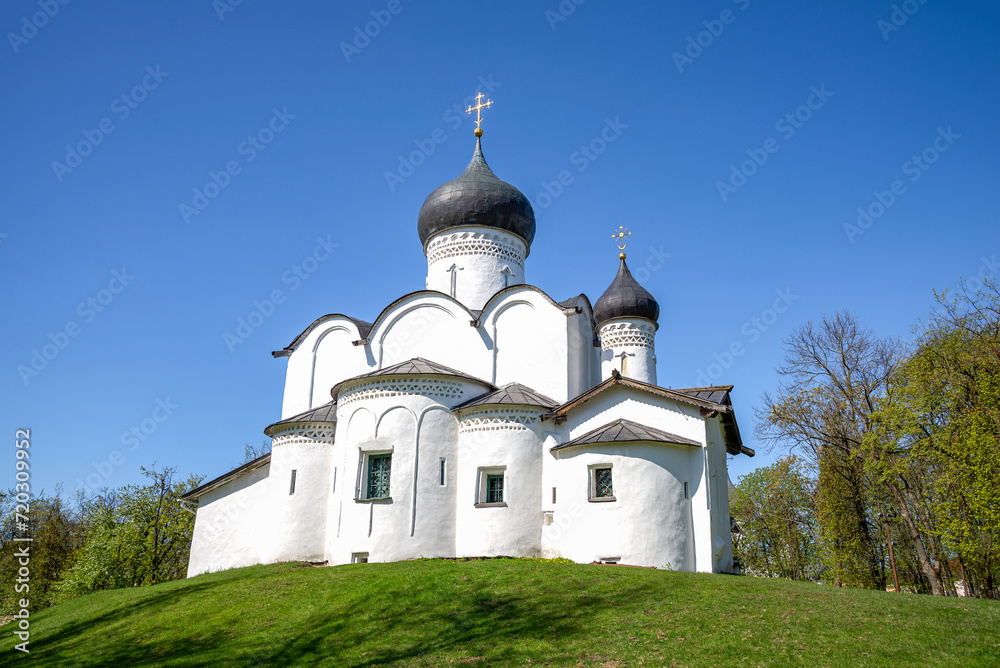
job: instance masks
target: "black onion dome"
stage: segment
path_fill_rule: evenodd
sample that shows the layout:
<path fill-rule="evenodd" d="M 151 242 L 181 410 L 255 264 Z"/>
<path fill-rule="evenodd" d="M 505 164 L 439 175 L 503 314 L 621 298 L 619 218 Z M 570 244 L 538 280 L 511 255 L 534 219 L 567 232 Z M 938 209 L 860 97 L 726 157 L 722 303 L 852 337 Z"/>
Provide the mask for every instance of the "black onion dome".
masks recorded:
<path fill-rule="evenodd" d="M 424 201 L 418 216 L 418 231 L 421 242 L 425 245 L 430 237 L 444 230 L 465 225 L 478 225 L 502 229 L 521 237 L 530 248 L 535 232 L 535 216 L 529 200 L 516 188 L 496 177 L 485 161 L 481 147 L 481 141 L 477 138 L 476 148 L 472 160 L 460 176 L 438 187 Z"/>
<path fill-rule="evenodd" d="M 622 258 L 618 273 L 609 287 L 595 303 L 593 312 L 595 320 L 598 326 L 613 318 L 626 317 L 633 317 L 644 318 L 656 322 L 659 315 L 659 305 L 655 298 L 636 281 L 629 271 L 624 258 Z"/>

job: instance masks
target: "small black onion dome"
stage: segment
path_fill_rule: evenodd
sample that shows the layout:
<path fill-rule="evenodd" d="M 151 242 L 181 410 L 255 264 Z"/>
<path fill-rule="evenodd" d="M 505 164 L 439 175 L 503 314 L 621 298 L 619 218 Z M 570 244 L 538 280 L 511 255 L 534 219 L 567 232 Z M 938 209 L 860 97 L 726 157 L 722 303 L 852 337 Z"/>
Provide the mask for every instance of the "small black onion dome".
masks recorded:
<path fill-rule="evenodd" d="M 438 187 L 425 199 L 418 216 L 418 231 L 421 242 L 426 246 L 428 239 L 439 232 L 462 225 L 478 225 L 502 229 L 521 237 L 529 248 L 535 233 L 535 216 L 529 200 L 516 188 L 496 177 L 485 161 L 481 147 L 481 140 L 477 138 L 476 148 L 472 160 L 460 176 Z"/>
<path fill-rule="evenodd" d="M 599 328 L 605 322 L 613 318 L 624 317 L 635 317 L 648 319 L 656 323 L 659 313 L 659 305 L 655 298 L 636 281 L 631 274 L 622 255 L 619 271 L 611 284 L 594 305 L 594 318 Z"/>

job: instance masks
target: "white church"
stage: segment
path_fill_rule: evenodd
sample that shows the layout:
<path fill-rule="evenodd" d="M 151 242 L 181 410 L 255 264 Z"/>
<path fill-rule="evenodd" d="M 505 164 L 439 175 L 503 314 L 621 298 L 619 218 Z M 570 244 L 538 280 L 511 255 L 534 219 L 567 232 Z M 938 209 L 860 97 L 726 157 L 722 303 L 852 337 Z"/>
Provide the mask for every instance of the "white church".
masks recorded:
<path fill-rule="evenodd" d="M 742 444 L 727 386 L 669 389 L 657 384 L 655 342 L 660 306 L 630 274 L 623 251 L 617 273 L 594 304 L 583 294 L 559 302 L 526 281 L 525 265 L 536 230 L 533 208 L 520 191 L 496 177 L 484 160 L 479 127 L 473 159 L 459 176 L 432 191 L 419 211 L 418 232 L 428 264 L 425 288 L 399 296 L 370 322 L 337 313 L 321 316 L 274 356 L 288 358 L 281 418 L 263 431 L 272 438 L 272 451 L 185 494 L 183 502 L 197 511 L 188 575 L 262 563 L 292 561 L 337 564 L 443 557 L 561 557 L 584 563 L 616 563 L 703 572 L 733 572 L 727 455 L 755 454 Z"/>

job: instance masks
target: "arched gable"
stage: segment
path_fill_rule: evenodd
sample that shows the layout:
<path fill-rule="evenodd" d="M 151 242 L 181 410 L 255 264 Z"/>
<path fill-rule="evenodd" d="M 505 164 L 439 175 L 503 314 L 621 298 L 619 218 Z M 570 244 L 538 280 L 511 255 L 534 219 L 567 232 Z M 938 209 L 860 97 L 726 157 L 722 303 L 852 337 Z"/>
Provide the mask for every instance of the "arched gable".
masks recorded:
<path fill-rule="evenodd" d="M 354 319 L 338 314 L 332 314 L 317 320 L 286 349 L 288 358 L 285 388 L 282 409 L 282 419 L 312 409 L 329 401 L 329 390 L 337 382 L 364 372 L 369 369 L 363 348 L 352 345 L 360 337 L 364 326 Z"/>
<path fill-rule="evenodd" d="M 418 357 L 430 360 L 480 378 L 488 378 L 491 356 L 483 340 L 470 325 L 474 317 L 466 308 L 447 295 L 431 291 L 420 291 L 396 301 L 380 314 L 367 338 L 367 344 L 375 364 L 373 368 L 383 368 Z"/>
<path fill-rule="evenodd" d="M 518 285 L 499 291 L 487 304 L 478 321 L 484 336 L 492 342 L 495 350 L 491 378 L 494 384 L 502 385 L 512 382 L 521 383 L 559 401 L 565 401 L 569 396 L 569 379 L 574 372 L 573 367 L 579 363 L 570 349 L 570 332 L 576 328 L 570 319 L 580 317 L 574 307 L 563 307 L 534 286 Z"/>

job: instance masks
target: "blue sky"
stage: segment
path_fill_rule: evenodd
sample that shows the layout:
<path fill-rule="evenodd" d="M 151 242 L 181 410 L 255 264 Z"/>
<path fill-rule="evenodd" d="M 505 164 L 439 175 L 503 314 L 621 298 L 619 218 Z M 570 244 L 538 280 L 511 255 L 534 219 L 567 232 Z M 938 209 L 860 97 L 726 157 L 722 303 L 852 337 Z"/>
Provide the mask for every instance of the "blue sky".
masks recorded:
<path fill-rule="evenodd" d="M 416 214 L 429 191 L 460 173 L 472 155 L 474 124 L 457 112 L 479 90 L 495 101 L 484 124 L 484 151 L 493 171 L 529 196 L 537 214 L 537 233 L 526 268 L 526 279 L 559 300 L 584 292 L 596 301 L 618 269 L 610 232 L 621 224 L 633 230 L 629 266 L 662 305 L 657 343 L 659 382 L 674 387 L 730 382 L 745 442 L 755 448 L 753 410 L 764 390 L 776 387 L 782 340 L 795 327 L 839 309 L 850 309 L 880 334 L 911 337 L 911 326 L 930 311 L 933 289 L 954 288 L 958 278 L 997 273 L 998 83 L 1000 12 L 994 2 L 757 2 L 425 2 L 101 2 L 7 0 L 0 9 L 4 158 L 0 166 L 0 275 L 2 279 L 0 429 L 13 442 L 15 429 L 31 427 L 33 483 L 50 490 L 61 480 L 69 493 L 88 478 L 112 487 L 140 480 L 139 467 L 154 462 L 214 478 L 240 461 L 245 443 L 260 444 L 264 427 L 279 417 L 286 361 L 270 357 L 320 315 L 336 311 L 371 320 L 394 298 L 423 286 L 426 265 L 416 233 Z M 225 338 L 257 308 L 266 312 L 239 344 Z M 773 459 L 763 453 L 731 463 L 733 478 Z M 3 480 L 14 482 L 13 456 Z M 282 303 L 264 304 L 278 290 Z"/>

